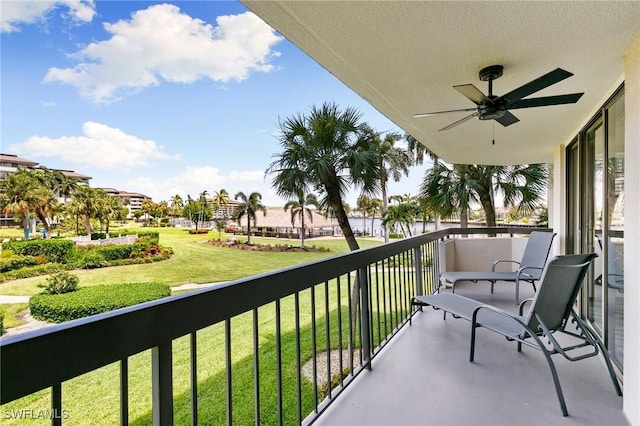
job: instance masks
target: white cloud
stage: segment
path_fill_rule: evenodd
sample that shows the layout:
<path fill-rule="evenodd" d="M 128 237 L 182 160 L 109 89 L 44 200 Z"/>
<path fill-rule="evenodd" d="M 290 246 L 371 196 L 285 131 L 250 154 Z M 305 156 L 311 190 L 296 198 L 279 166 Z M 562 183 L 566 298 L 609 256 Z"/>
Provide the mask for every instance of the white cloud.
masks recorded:
<path fill-rule="evenodd" d="M 201 167 L 189 167 L 174 175 L 156 179 L 145 176 L 130 180 L 124 183 L 125 187 L 121 189 L 143 193 L 151 197 L 154 201 L 169 200 L 173 195 L 177 194 L 185 198 L 188 194 L 195 198 L 206 189 L 210 194 L 222 188 L 227 189 L 232 199 L 237 191 L 242 191 L 246 193 L 257 191 L 265 195 L 273 195 L 268 182 L 264 182 L 264 171 L 233 171 L 227 175 L 221 174 L 220 169 L 212 166 L 203 166 Z M 277 201 L 276 205 L 281 204 Z"/>
<path fill-rule="evenodd" d="M 83 126 L 83 136 L 66 136 L 55 138 L 33 136 L 23 143 L 13 145 L 8 148 L 12 151 L 38 157 L 58 157 L 67 163 L 92 167 L 105 170 L 128 170 L 135 167 L 151 165 L 152 160 L 166 160 L 180 158 L 175 155 L 171 155 L 164 152 L 164 148 L 152 140 L 144 140 L 128 134 L 117 128 L 113 128 L 103 124 L 92 122 L 86 122 Z"/>
<path fill-rule="evenodd" d="M 95 14 L 95 6 L 93 0 L 48 0 L 30 1 L 26 0 L 14 1 L 8 1 L 2 0 L 0 3 L 0 32 L 10 32 L 19 31 L 19 24 L 30 24 L 45 20 L 48 14 L 55 9 L 62 6 L 69 10 L 63 15 L 74 21 L 89 22 L 92 20 Z"/>
<path fill-rule="evenodd" d="M 272 29 L 250 11 L 239 15 L 219 16 L 215 27 L 199 19 L 195 19 L 181 12 L 176 5 L 160 4 L 135 12 L 130 19 L 104 24 L 104 29 L 112 35 L 111 39 L 92 43 L 71 56 L 79 61 L 74 68 L 50 68 L 44 82 L 60 82 L 74 86 L 85 96 L 95 103 L 112 102 L 148 87 L 158 85 L 163 81 L 177 83 L 192 83 L 206 78 L 216 82 L 241 81 L 247 78 L 251 72 L 270 72 L 275 68 L 269 62 L 280 54 L 271 47 L 283 39 Z"/>

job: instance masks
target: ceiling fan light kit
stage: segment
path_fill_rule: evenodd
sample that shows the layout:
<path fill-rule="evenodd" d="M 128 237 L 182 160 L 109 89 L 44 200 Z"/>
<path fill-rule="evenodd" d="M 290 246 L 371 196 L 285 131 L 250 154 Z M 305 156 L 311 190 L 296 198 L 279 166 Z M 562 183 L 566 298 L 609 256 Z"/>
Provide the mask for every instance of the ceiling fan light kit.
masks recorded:
<path fill-rule="evenodd" d="M 452 86 L 461 94 L 476 104 L 476 108 L 470 108 L 415 114 L 415 118 L 454 112 L 474 111 L 473 113 L 439 130 L 447 130 L 473 118 L 477 117 L 481 120 L 495 120 L 506 128 L 520 120 L 508 110 L 576 103 L 584 93 L 580 93 L 524 99 L 528 96 L 574 75 L 560 67 L 501 96 L 493 95 L 493 81 L 501 77 L 505 68 L 501 65 L 492 65 L 479 70 L 479 80 L 488 82 L 488 96 L 472 84 Z"/>

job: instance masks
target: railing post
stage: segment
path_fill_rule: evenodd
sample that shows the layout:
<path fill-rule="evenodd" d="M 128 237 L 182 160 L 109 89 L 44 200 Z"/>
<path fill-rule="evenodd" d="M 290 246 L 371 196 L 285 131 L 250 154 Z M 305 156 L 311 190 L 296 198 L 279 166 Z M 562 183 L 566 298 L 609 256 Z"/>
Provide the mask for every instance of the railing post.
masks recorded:
<path fill-rule="evenodd" d="M 359 282 L 361 299 L 360 304 L 361 308 L 362 346 L 361 351 L 364 363 L 369 371 L 371 368 L 371 334 L 372 330 L 371 326 L 369 306 L 370 307 L 368 277 L 366 268 L 363 267 L 358 269 L 358 280 Z"/>
<path fill-rule="evenodd" d="M 152 414 L 154 426 L 169 426 L 173 425 L 173 401 L 172 378 L 172 348 L 171 341 L 152 348 Z"/>
<path fill-rule="evenodd" d="M 424 294 L 423 289 L 423 276 L 422 271 L 423 273 L 422 260 L 422 246 L 418 245 L 418 246 L 414 248 L 414 260 L 416 280 L 416 295 L 420 295 Z"/>

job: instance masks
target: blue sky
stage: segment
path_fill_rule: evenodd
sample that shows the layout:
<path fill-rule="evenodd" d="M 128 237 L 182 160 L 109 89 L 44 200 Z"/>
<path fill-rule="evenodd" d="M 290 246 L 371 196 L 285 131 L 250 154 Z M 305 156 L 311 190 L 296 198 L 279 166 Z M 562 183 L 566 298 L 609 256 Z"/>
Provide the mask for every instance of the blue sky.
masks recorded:
<path fill-rule="evenodd" d="M 65 1 L 1 1 L 1 151 L 31 159 L 51 168 L 69 169 L 92 176 L 91 185 L 143 193 L 160 202 L 176 194 L 197 196 L 202 190 L 213 192 L 225 187 L 230 193 L 260 191 L 266 205 L 279 206 L 285 203 L 275 195 L 263 173 L 279 149 L 277 137 L 278 121 L 329 100 L 362 111 L 364 119 L 379 131 L 399 130 L 396 126 L 306 55 L 237 2 L 151 2 L 64 0 Z M 424 166 L 413 169 L 409 177 L 390 185 L 390 194 L 417 193 Z M 354 206 L 358 194 L 354 191 L 346 200 Z"/>

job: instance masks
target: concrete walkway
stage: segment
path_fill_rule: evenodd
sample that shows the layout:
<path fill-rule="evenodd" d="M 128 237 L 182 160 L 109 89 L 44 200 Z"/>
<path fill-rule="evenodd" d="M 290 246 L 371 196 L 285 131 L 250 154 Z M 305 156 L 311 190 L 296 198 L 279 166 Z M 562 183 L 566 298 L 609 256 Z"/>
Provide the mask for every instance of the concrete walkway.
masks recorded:
<path fill-rule="evenodd" d="M 0 295 L 0 304 L 9 304 L 24 303 L 28 303 L 30 298 L 30 296 L 12 296 Z"/>

